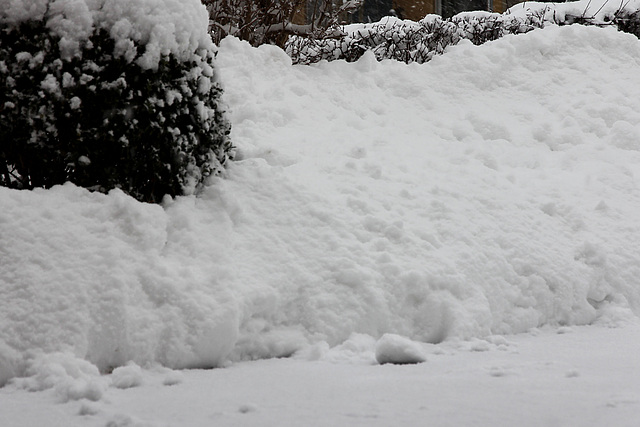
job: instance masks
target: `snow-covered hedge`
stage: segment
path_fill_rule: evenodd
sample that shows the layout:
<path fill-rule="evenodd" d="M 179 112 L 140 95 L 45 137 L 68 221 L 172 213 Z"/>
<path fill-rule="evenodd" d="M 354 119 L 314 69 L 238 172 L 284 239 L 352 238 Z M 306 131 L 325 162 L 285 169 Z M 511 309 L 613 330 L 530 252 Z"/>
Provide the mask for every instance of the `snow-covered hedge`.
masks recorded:
<path fill-rule="evenodd" d="M 190 192 L 209 175 L 220 169 L 229 157 L 231 146 L 228 135 L 230 126 L 219 103 L 221 92 L 214 70 L 215 46 L 207 33 L 208 17 L 206 9 L 196 0 L 7 0 L 0 3 L 0 110 L 0 185 L 16 188 L 48 187 L 69 181 L 81 186 L 103 191 L 118 187 L 140 200 L 158 202 L 165 194 L 176 195 Z"/>
<path fill-rule="evenodd" d="M 393 59 L 408 63 L 415 62 L 421 63 L 429 61 L 434 55 L 443 53 L 447 46 L 454 45 L 463 39 L 468 39 L 477 44 L 496 39 L 506 34 L 527 32 L 542 25 L 542 20 L 535 16 L 523 19 L 485 12 L 472 13 L 458 15 L 448 20 L 436 15 L 429 15 L 417 22 L 401 20 L 390 16 L 376 23 L 347 26 L 347 34 L 342 38 L 319 39 L 292 37 L 286 47 L 287 52 L 292 58 L 294 63 L 308 64 L 326 60 L 344 59 L 348 61 L 357 60 L 367 50 L 372 50 L 378 60 Z"/>
<path fill-rule="evenodd" d="M 430 60 L 434 55 L 443 53 L 447 46 L 454 45 L 465 39 L 477 45 L 500 38 L 505 35 L 524 33 L 551 24 L 564 25 L 576 23 L 603 26 L 615 25 L 618 29 L 640 36 L 640 0 L 631 0 L 623 5 L 609 5 L 606 0 L 557 4 L 531 2 L 521 3 L 503 14 L 492 13 L 480 11 L 472 12 L 464 12 L 447 19 L 437 15 L 429 15 L 417 22 L 388 17 L 376 23 L 370 24 L 356 24 L 345 27 L 345 34 L 339 37 L 319 39 L 295 36 L 290 38 L 286 46 L 287 53 L 291 56 L 294 63 L 308 64 L 326 60 L 341 60 L 354 61 L 360 58 L 366 50 L 372 50 L 378 60 L 393 59 L 409 63 L 413 62 L 422 63 Z"/>

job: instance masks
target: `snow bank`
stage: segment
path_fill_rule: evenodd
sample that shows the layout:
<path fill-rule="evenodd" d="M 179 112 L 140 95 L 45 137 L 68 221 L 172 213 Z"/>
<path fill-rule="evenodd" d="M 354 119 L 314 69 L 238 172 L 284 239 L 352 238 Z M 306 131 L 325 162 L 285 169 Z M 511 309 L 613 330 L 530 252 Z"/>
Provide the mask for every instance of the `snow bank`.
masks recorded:
<path fill-rule="evenodd" d="M 317 357 L 358 333 L 377 338 L 388 332 L 426 343 L 520 332 L 543 324 L 564 325 L 622 321 L 640 311 L 640 226 L 635 218 L 640 208 L 640 168 L 640 43 L 635 37 L 612 30 L 588 27 L 554 27 L 474 47 L 465 42 L 425 65 L 378 62 L 370 54 L 353 64 L 336 62 L 293 68 L 284 52 L 268 45 L 257 49 L 233 39 L 224 40 L 217 58 L 240 155 L 224 179 L 215 179 L 199 197 L 181 197 L 160 207 L 137 203 L 117 190 L 107 195 L 93 194 L 70 185 L 29 192 L 0 189 L 0 381 L 32 371 L 35 361 L 60 351 L 80 365 L 85 359 L 104 372 L 133 361 L 140 366 L 156 362 L 172 368 L 217 366 L 230 359 L 288 356 L 316 342 Z"/>
<path fill-rule="evenodd" d="M 139 203 L 120 191 L 113 191 L 107 196 L 88 192 L 70 184 L 45 191 L 23 192 L 0 188 L 3 209 L 0 214 L 0 325 L 0 367 L 4 378 L 23 370 L 26 362 L 22 358 L 33 350 L 37 352 L 65 352 L 90 361 L 102 371 L 107 371 L 130 360 L 145 363 L 152 361 L 175 367 L 208 367 L 220 364 L 234 345 L 238 331 L 238 307 L 218 274 L 208 271 L 209 266 L 192 264 L 203 260 L 182 251 L 198 250 L 195 246 L 174 248 L 175 238 L 172 233 L 180 229 L 181 214 L 174 217 L 178 224 L 173 224 L 161 207 Z M 217 256 L 214 244 L 209 246 L 208 256 Z M 211 211 L 209 219 L 214 220 L 215 214 Z"/>
<path fill-rule="evenodd" d="M 60 49 L 63 58 L 69 58 L 80 54 L 80 45 L 88 39 L 95 29 L 106 29 L 116 42 L 115 53 L 130 60 L 135 56 L 133 41 L 145 45 L 145 52 L 137 63 L 144 69 L 156 68 L 162 55 L 174 54 L 179 60 L 184 61 L 192 56 L 197 49 L 213 49 L 214 46 L 208 33 L 208 12 L 199 0 L 3 0 L 0 4 L 0 24 L 16 25 L 29 20 L 44 20 L 52 33 L 60 37 Z"/>
<path fill-rule="evenodd" d="M 355 64 L 327 63 L 312 67 L 289 67 L 288 57 L 268 46 L 256 51 L 232 40 L 225 41 L 219 58 L 229 101 L 233 107 L 234 137 L 248 163 L 269 171 L 301 193 L 302 203 L 292 204 L 283 193 L 259 204 L 266 218 L 286 216 L 288 230 L 266 223 L 278 251 L 290 252 L 289 242 L 304 253 L 276 284 L 289 282 L 300 288 L 301 301 L 287 310 L 332 343 L 343 341 L 351 330 L 377 335 L 387 330 L 432 343 L 449 337 L 519 332 L 541 323 L 588 323 L 603 315 L 610 303 L 638 308 L 638 291 L 634 279 L 636 245 L 626 232 L 615 233 L 610 227 L 638 230 L 632 220 L 638 196 L 635 192 L 638 120 L 634 97 L 637 93 L 639 44 L 637 38 L 600 28 L 552 28 L 475 47 L 467 42 L 426 66 L 376 61 L 368 54 Z M 267 175 L 261 173 L 263 188 L 269 185 Z M 290 216 L 300 210 L 297 223 Z"/>

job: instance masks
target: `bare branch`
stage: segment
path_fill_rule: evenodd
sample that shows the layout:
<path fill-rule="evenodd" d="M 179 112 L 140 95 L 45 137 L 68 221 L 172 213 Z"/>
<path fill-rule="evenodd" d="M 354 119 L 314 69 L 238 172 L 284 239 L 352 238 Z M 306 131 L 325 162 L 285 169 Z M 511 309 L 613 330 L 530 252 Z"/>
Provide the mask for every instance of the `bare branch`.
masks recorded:
<path fill-rule="evenodd" d="M 225 35 L 232 35 L 248 41 L 255 46 L 266 43 L 272 43 L 283 47 L 290 35 L 308 36 L 325 35 L 338 35 L 342 33 L 339 29 L 340 17 L 357 9 L 362 5 L 362 0 L 343 0 L 336 6 L 332 0 L 315 0 L 311 3 L 312 7 L 307 15 L 307 0 L 202 0 L 209 12 L 210 20 L 210 29 L 214 42 L 218 43 Z M 302 17 L 307 19 L 303 24 L 298 21 L 294 22 L 295 18 L 299 19 Z"/>

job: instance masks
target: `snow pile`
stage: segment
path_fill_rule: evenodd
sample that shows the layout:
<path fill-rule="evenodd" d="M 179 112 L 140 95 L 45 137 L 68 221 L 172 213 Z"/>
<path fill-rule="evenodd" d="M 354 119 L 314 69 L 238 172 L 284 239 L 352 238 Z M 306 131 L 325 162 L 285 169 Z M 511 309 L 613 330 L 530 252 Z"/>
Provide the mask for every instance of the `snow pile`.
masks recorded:
<path fill-rule="evenodd" d="M 167 214 L 158 206 L 139 203 L 120 191 L 112 191 L 108 197 L 69 185 L 26 193 L 0 188 L 3 209 L 0 215 L 0 257 L 3 261 L 0 270 L 0 322 L 3 326 L 0 336 L 0 349 L 7 349 L 0 354 L 3 379 L 23 369 L 22 355 L 33 349 L 46 352 L 62 351 L 91 361 L 104 372 L 133 360 L 142 363 L 153 361 L 174 367 L 214 366 L 221 363 L 234 345 L 238 327 L 236 301 L 220 281 L 219 266 L 210 271 L 209 266 L 201 265 L 202 257 L 194 257 L 188 252 L 199 250 L 197 245 L 179 243 L 182 237 L 169 235 L 191 221 L 175 215 L 176 224 L 170 226 Z M 209 245 L 207 257 L 217 257 L 216 243 Z M 216 214 L 212 211 L 209 220 L 213 220 Z"/>
<path fill-rule="evenodd" d="M 45 390 L 53 388 L 58 398 L 62 402 L 85 399 L 92 401 L 97 401 L 101 399 L 104 393 L 109 386 L 109 378 L 101 377 L 97 368 L 89 362 L 75 358 L 66 353 L 53 353 L 45 355 L 41 355 L 29 360 L 29 367 L 24 371 L 25 378 L 20 378 L 15 382 L 18 386 L 32 392 Z"/>
<path fill-rule="evenodd" d="M 133 388 L 141 385 L 143 381 L 143 372 L 141 368 L 133 362 L 124 366 L 119 367 L 113 370 L 112 375 L 112 386 L 121 389 Z"/>
<path fill-rule="evenodd" d="M 217 59 L 240 156 L 223 179 L 215 178 L 199 197 L 181 197 L 157 207 L 139 203 L 116 190 L 107 195 L 93 194 L 70 185 L 29 192 L 0 189 L 0 381 L 32 373 L 33 358 L 59 353 L 81 365 L 85 359 L 105 373 L 132 360 L 141 367 L 156 362 L 172 368 L 219 366 L 230 360 L 308 353 L 309 358 L 332 358 L 331 347 L 357 341 L 355 352 L 370 352 L 383 334 L 399 334 L 413 341 L 428 342 L 521 332 L 543 324 L 564 325 L 623 322 L 640 313 L 640 226 L 635 219 L 640 207 L 640 41 L 631 35 L 593 27 L 552 27 L 520 36 L 508 36 L 476 48 L 467 41 L 425 65 L 378 62 L 370 53 L 354 64 L 335 62 L 294 68 L 284 52 L 269 45 L 256 49 L 234 39 L 224 40 Z M 118 373 L 119 385 L 135 384 L 135 367 Z M 408 346 L 382 341 L 381 355 L 395 354 Z"/>
<path fill-rule="evenodd" d="M 162 55 L 174 54 L 180 61 L 186 61 L 199 49 L 213 49 L 214 46 L 208 33 L 208 12 L 199 0 L 11 0 L 0 1 L 0 24 L 15 26 L 29 20 L 45 20 L 51 32 L 60 37 L 59 47 L 63 58 L 71 58 L 81 53 L 80 47 L 96 29 L 106 29 L 116 42 L 115 55 L 124 57 L 130 61 L 136 56 L 134 42 L 144 45 L 146 50 L 137 62 L 143 69 L 155 69 Z"/>
<path fill-rule="evenodd" d="M 427 361 L 425 353 L 420 344 L 405 337 L 394 334 L 385 334 L 377 341 L 375 349 L 375 354 L 377 362 L 381 364 L 385 364 L 389 363 L 396 364 L 413 364 Z"/>

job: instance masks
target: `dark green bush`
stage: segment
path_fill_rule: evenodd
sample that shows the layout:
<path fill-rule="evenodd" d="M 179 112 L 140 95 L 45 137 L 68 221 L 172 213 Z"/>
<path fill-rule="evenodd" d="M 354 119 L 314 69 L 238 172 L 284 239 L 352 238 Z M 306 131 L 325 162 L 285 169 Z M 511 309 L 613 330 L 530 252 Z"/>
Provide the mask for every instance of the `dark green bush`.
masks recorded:
<path fill-rule="evenodd" d="M 213 52 L 203 49 L 196 53 L 202 62 L 181 62 L 171 54 L 162 56 L 157 69 L 146 70 L 137 65 L 134 58 L 114 55 L 115 42 L 106 30 L 96 30 L 81 46 L 81 54 L 65 59 L 60 57 L 59 38 L 47 30 L 45 22 L 32 20 L 13 26 L 0 27 L 0 110 L 0 185 L 18 189 L 45 188 L 68 181 L 93 190 L 106 191 L 117 187 L 141 201 L 159 202 L 165 194 L 175 196 L 192 190 L 208 176 L 221 169 L 230 156 L 232 147 L 229 138 L 230 126 L 218 104 L 222 90 L 212 77 L 203 72 L 202 64 L 208 64 L 213 69 Z M 138 57 L 144 53 L 144 46 L 135 45 Z"/>

